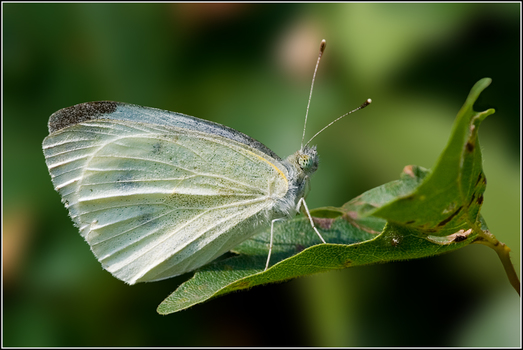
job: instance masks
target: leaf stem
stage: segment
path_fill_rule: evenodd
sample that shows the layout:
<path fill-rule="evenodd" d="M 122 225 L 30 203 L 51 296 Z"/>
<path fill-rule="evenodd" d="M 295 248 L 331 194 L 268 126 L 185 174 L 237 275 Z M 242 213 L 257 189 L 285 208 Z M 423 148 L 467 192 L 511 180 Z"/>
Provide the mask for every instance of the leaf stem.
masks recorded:
<path fill-rule="evenodd" d="M 493 235 L 487 230 L 478 229 L 477 232 L 479 233 L 477 238 L 472 242 L 475 243 L 482 244 L 487 246 L 495 250 L 502 263 L 510 283 L 514 288 L 520 296 L 520 282 L 516 272 L 510 258 L 509 254 L 511 250 L 508 246 L 501 242 Z"/>

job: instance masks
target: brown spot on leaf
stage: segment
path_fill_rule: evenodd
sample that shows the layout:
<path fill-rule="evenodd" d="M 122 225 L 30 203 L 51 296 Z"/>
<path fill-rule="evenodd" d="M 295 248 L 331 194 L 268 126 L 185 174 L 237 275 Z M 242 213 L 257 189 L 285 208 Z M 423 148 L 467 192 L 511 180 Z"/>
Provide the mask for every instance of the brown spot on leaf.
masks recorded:
<path fill-rule="evenodd" d="M 483 174 L 481 171 L 478 176 L 478 178 L 475 184 L 476 187 L 482 178 Z"/>
<path fill-rule="evenodd" d="M 477 203 L 481 205 L 483 202 L 484 199 L 482 194 L 479 198 L 478 196 Z"/>
<path fill-rule="evenodd" d="M 235 289 L 239 290 L 242 289 L 246 289 L 250 287 L 250 282 L 246 281 L 241 281 L 236 284 Z"/>
<path fill-rule="evenodd" d="M 469 207 L 471 205 L 475 198 L 475 194 L 473 194 L 470 201 L 469 202 Z"/>
<path fill-rule="evenodd" d="M 346 260 L 343 264 L 344 267 L 350 267 L 352 263 L 352 261 L 350 260 Z"/>
<path fill-rule="evenodd" d="M 444 220 L 439 223 L 438 226 L 442 226 L 449 222 L 450 221 L 461 211 L 462 207 L 461 205 L 455 212 Z"/>
<path fill-rule="evenodd" d="M 472 229 L 464 230 L 462 229 L 457 232 L 453 234 L 446 236 L 427 236 L 427 239 L 432 242 L 441 245 L 448 245 L 452 243 L 455 243 L 460 242 L 466 240 L 468 236 L 472 233 Z"/>
<path fill-rule="evenodd" d="M 404 224 L 408 224 L 407 225 L 415 223 L 415 220 L 411 220 L 409 221 L 408 221 Z"/>
<path fill-rule="evenodd" d="M 468 236 L 472 233 L 472 229 L 464 230 L 463 229 L 451 235 L 447 236 L 448 237 L 450 241 L 457 242 L 455 243 L 460 242 L 466 240 Z"/>
<path fill-rule="evenodd" d="M 454 242 L 460 242 L 466 240 L 467 237 L 464 235 L 456 235 L 454 239 Z"/>
<path fill-rule="evenodd" d="M 415 175 L 413 171 L 413 167 L 412 165 L 408 165 L 404 167 L 403 172 L 404 173 L 407 175 L 408 175 L 413 178 L 415 178 Z"/>
<path fill-rule="evenodd" d="M 357 212 L 355 211 L 349 211 L 344 214 L 343 215 L 343 216 L 346 215 L 352 219 L 357 220 L 359 216 Z"/>
<path fill-rule="evenodd" d="M 314 218 L 313 216 L 313 222 L 319 226 L 323 229 L 327 230 L 331 228 L 332 224 L 334 221 L 334 219 L 324 218 Z"/>
<path fill-rule="evenodd" d="M 466 145 L 466 149 L 468 152 L 472 152 L 474 149 L 474 144 L 469 141 L 469 143 L 468 141 Z"/>

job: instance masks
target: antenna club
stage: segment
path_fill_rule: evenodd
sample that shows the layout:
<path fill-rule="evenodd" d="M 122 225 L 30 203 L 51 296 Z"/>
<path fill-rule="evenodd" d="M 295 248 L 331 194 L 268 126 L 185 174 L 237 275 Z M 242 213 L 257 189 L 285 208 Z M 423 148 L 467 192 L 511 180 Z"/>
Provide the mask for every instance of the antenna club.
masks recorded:
<path fill-rule="evenodd" d="M 363 109 L 364 108 L 373 102 L 372 101 L 370 98 L 366 100 L 359 108 L 359 109 Z"/>
<path fill-rule="evenodd" d="M 323 39 L 320 44 L 320 52 L 322 55 L 324 51 L 326 46 L 326 41 L 327 40 Z"/>

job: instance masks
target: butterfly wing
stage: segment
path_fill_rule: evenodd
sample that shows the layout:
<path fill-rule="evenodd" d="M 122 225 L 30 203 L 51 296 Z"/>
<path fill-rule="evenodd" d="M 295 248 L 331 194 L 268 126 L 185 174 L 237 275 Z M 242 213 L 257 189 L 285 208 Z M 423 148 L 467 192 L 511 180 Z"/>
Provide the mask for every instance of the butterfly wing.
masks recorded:
<path fill-rule="evenodd" d="M 284 197 L 288 190 L 287 171 L 284 165 L 264 152 L 245 143 L 210 132 L 207 127 L 189 127 L 174 120 L 163 125 L 136 121 L 143 112 L 131 105 L 123 105 L 137 115 L 115 118 L 113 112 L 87 118 L 84 113 L 67 113 L 69 120 L 61 122 L 44 141 L 43 146 L 47 164 L 56 190 L 60 193 L 71 217 L 103 266 L 116 277 L 130 284 L 138 282 L 158 280 L 178 275 L 195 269 L 214 259 L 254 234 L 256 224 L 267 221 L 277 200 Z M 190 122 L 198 119 L 191 117 Z"/>

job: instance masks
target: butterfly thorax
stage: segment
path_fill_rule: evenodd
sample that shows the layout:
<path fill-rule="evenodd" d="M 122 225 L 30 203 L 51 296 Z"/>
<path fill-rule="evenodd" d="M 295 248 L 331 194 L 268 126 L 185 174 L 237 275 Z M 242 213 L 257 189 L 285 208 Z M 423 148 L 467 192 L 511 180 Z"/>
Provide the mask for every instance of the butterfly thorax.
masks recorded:
<path fill-rule="evenodd" d="M 288 171 L 289 186 L 286 195 L 277 202 L 279 202 L 275 207 L 274 217 L 278 217 L 282 215 L 288 216 L 292 216 L 296 214 L 296 205 L 301 198 L 305 197 L 308 191 L 309 187 L 308 185 L 310 177 L 318 168 L 318 156 L 315 145 L 314 147 L 306 147 L 289 156 L 284 162 Z"/>

